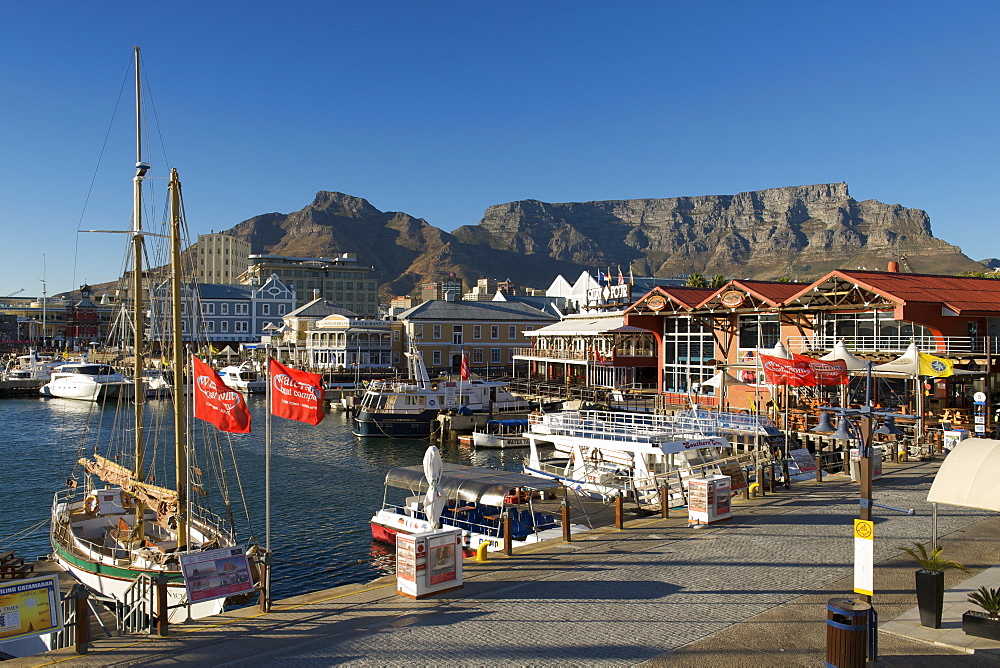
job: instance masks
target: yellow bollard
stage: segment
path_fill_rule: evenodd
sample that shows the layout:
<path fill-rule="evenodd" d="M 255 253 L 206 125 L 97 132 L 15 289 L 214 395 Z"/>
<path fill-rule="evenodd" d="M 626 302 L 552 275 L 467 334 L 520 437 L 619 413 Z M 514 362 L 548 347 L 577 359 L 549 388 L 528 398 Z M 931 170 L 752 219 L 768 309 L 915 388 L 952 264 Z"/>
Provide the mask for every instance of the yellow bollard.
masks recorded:
<path fill-rule="evenodd" d="M 488 561 L 488 552 L 489 542 L 484 542 L 479 545 L 476 554 L 476 562 L 484 562 Z"/>
<path fill-rule="evenodd" d="M 749 487 L 750 497 L 755 498 L 759 492 L 760 484 L 754 481 Z"/>

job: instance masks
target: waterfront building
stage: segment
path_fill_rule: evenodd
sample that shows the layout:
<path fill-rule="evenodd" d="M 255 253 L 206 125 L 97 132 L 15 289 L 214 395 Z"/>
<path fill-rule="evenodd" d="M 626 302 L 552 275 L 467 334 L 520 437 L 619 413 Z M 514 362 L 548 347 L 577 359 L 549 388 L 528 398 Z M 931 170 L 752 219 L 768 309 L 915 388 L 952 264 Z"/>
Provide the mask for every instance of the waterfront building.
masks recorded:
<path fill-rule="evenodd" d="M 197 340 L 207 341 L 217 346 L 229 344 L 254 343 L 260 341 L 262 334 L 281 325 L 283 317 L 294 310 L 297 293 L 272 274 L 262 285 L 197 284 L 198 298 L 193 294 L 191 285 L 185 286 L 185 296 L 182 311 L 184 340 L 192 340 L 192 332 L 201 332 Z M 150 309 L 149 340 L 162 342 L 169 339 L 170 325 L 166 320 L 169 312 L 170 290 L 169 282 L 162 282 L 154 288 Z M 200 303 L 200 310 L 196 313 L 193 306 Z"/>
<path fill-rule="evenodd" d="M 92 292 L 90 286 L 85 284 L 80 287 L 80 299 L 66 308 L 65 335 L 67 347 L 76 349 L 80 346 L 103 341 L 101 330 L 101 321 L 98 311 L 98 306 L 90 299 Z"/>
<path fill-rule="evenodd" d="M 237 284 L 241 275 L 248 269 L 251 246 L 249 242 L 225 234 L 211 233 L 198 236 L 198 242 L 191 247 L 195 254 L 197 282 L 204 284 Z"/>
<path fill-rule="evenodd" d="M 461 300 L 463 296 L 463 284 L 462 279 L 452 274 L 447 278 L 438 282 L 431 282 L 423 284 L 421 290 L 421 301 L 443 300 L 450 299 L 453 301 Z"/>
<path fill-rule="evenodd" d="M 280 324 L 268 327 L 261 342 L 270 344 L 279 358 L 292 364 L 306 365 L 310 359 L 307 344 L 309 330 L 314 330 L 318 321 L 333 315 L 339 315 L 349 318 L 358 318 L 358 314 L 318 296 L 318 290 L 314 290 L 314 298 L 306 304 L 291 311 L 282 317 Z"/>
<path fill-rule="evenodd" d="M 397 321 L 360 319 L 341 313 L 335 313 L 319 319 L 309 325 L 305 332 L 305 354 L 306 364 L 309 368 L 321 371 L 356 371 L 361 372 L 388 371 L 401 366 L 401 340 L 402 324 Z"/>
<path fill-rule="evenodd" d="M 472 370 L 484 376 L 507 372 L 513 360 L 513 350 L 524 347 L 530 342 L 525 333 L 558 322 L 559 316 L 519 302 L 475 302 L 431 300 L 403 312 L 397 316 L 403 327 L 405 345 L 414 345 L 422 354 L 423 359 L 431 374 L 458 371 L 464 353 Z"/>
<path fill-rule="evenodd" d="M 377 281 L 372 275 L 374 267 L 360 263 L 355 253 L 343 253 L 335 258 L 321 258 L 289 257 L 273 255 L 250 255 L 248 268 L 239 279 L 240 284 L 251 284 L 254 280 L 261 281 L 273 274 L 278 276 L 285 284 L 297 292 L 296 308 L 304 306 L 314 292 L 318 289 L 320 297 L 344 308 L 364 318 L 377 318 L 379 314 L 378 289 Z"/>

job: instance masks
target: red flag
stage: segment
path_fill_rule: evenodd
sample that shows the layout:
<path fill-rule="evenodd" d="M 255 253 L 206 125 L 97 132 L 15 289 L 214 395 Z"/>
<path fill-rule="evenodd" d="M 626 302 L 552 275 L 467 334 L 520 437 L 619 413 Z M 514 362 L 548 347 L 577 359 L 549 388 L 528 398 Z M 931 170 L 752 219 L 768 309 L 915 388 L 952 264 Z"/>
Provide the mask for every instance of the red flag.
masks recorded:
<path fill-rule="evenodd" d="M 314 425 L 319 424 L 325 416 L 323 409 L 324 392 L 321 375 L 286 367 L 275 360 L 269 359 L 269 372 L 271 387 L 271 411 L 273 415 Z"/>
<path fill-rule="evenodd" d="M 222 431 L 237 433 L 251 433 L 251 416 L 240 393 L 227 387 L 214 369 L 196 357 L 192 356 L 194 375 L 195 417 L 210 422 Z"/>
<path fill-rule="evenodd" d="M 760 358 L 765 378 L 765 383 L 775 385 L 808 386 L 816 384 L 815 378 L 811 369 L 807 363 L 760 354 Z"/>
<path fill-rule="evenodd" d="M 793 359 L 798 362 L 804 363 L 808 365 L 812 371 L 814 376 L 816 385 L 829 386 L 847 384 L 849 381 L 846 364 L 845 360 L 834 360 L 830 361 L 813 358 L 793 353 Z"/>
<path fill-rule="evenodd" d="M 460 368 L 461 380 L 469 380 L 471 376 L 470 366 L 466 357 L 464 353 L 463 354 Z"/>

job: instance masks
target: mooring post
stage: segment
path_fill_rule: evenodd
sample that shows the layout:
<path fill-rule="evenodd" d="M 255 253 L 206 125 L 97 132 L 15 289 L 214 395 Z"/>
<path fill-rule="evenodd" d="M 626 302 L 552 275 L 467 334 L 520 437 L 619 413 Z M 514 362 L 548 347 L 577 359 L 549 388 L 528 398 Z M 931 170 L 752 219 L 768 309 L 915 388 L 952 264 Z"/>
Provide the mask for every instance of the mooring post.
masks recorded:
<path fill-rule="evenodd" d="M 624 501 L 623 497 L 619 495 L 620 496 L 615 497 L 615 524 L 618 529 L 624 529 Z"/>
<path fill-rule="evenodd" d="M 509 511 L 505 511 L 502 517 L 504 541 L 504 552 L 506 556 L 512 556 L 513 538 L 512 526 L 513 524 Z"/>
<path fill-rule="evenodd" d="M 167 576 L 164 572 L 160 572 L 155 576 L 156 596 L 157 634 L 162 637 L 167 636 L 169 631 L 168 620 L 168 611 Z"/>
<path fill-rule="evenodd" d="M 75 652 L 80 655 L 87 654 L 89 645 L 89 613 L 88 600 L 89 592 L 84 585 L 77 584 L 73 586 L 72 595 L 75 599 Z"/>
<path fill-rule="evenodd" d="M 816 482 L 823 482 L 823 453 L 817 450 L 816 455 L 817 470 L 816 471 Z"/>
<path fill-rule="evenodd" d="M 563 538 L 564 542 L 571 542 L 570 521 L 570 512 L 568 497 L 564 497 L 561 507 L 561 518 Z"/>
<path fill-rule="evenodd" d="M 662 518 L 669 518 L 669 490 L 668 486 L 664 485 L 660 487 L 660 493 L 661 515 Z"/>
<path fill-rule="evenodd" d="M 782 469 L 784 480 L 784 485 L 786 489 L 790 489 L 790 476 L 788 460 L 787 458 L 782 458 Z"/>

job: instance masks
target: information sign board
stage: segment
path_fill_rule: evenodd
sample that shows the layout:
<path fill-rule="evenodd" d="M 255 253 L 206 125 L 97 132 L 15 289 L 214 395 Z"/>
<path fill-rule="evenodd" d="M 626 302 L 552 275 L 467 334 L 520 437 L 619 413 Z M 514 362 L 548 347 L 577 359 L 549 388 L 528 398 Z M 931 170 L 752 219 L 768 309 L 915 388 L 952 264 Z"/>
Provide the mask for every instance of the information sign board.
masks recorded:
<path fill-rule="evenodd" d="M 855 557 L 854 564 L 854 592 L 871 596 L 873 592 L 874 523 L 866 520 L 854 519 L 854 528 Z"/>
<path fill-rule="evenodd" d="M 12 582 L 0 586 L 0 641 L 6 641 L 51 633 L 62 629 L 62 622 L 60 618 L 60 597 L 58 576 L 53 575 Z"/>
<path fill-rule="evenodd" d="M 190 603 L 196 603 L 254 591 L 254 585 L 250 573 L 249 563 L 245 551 L 242 547 L 231 547 L 192 553 L 182 554 L 180 560 L 184 580 Z"/>

